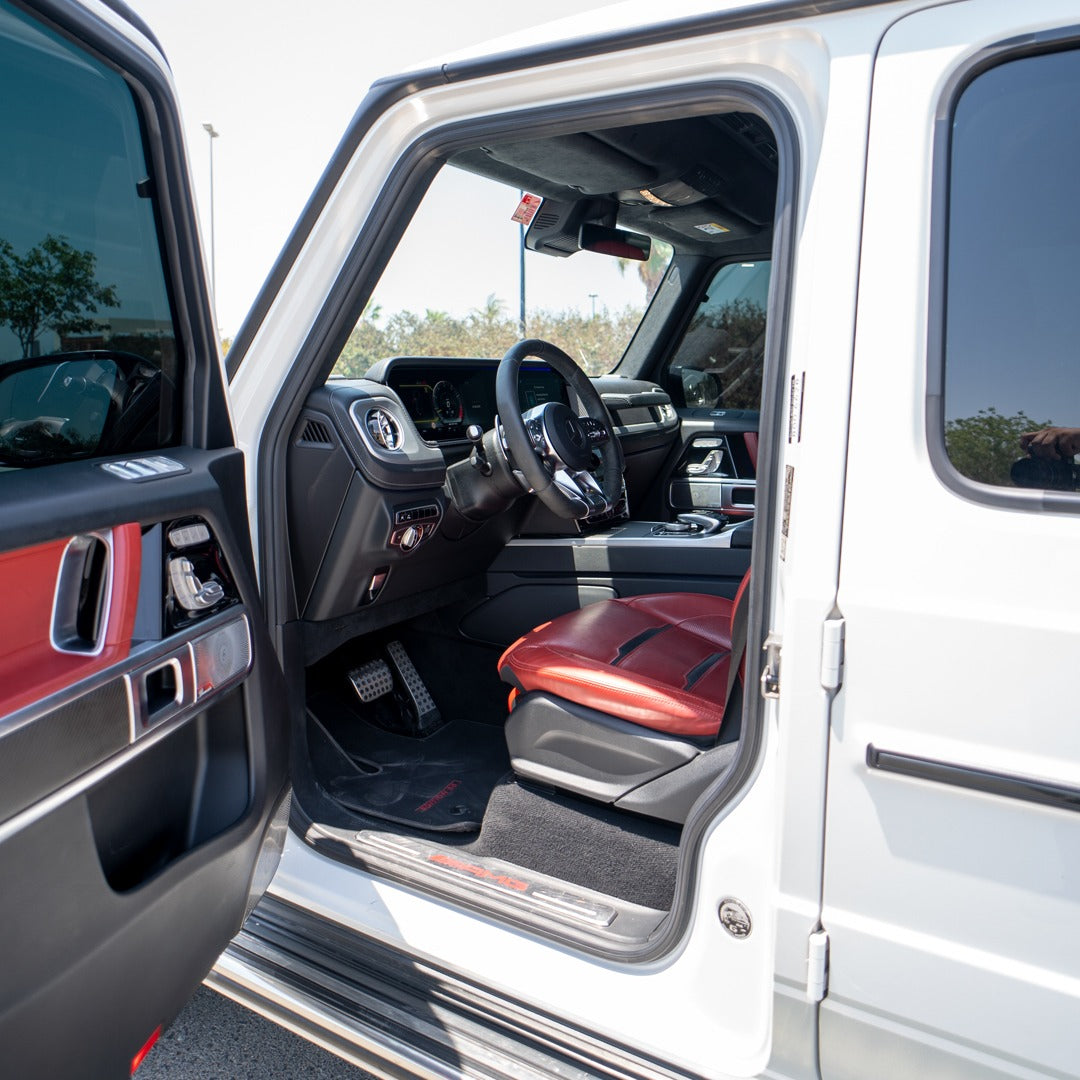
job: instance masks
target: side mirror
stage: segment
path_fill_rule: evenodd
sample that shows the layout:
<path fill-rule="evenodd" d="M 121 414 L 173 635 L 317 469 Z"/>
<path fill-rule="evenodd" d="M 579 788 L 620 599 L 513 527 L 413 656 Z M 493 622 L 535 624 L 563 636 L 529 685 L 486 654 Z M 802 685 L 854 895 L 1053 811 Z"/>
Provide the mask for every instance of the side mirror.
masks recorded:
<path fill-rule="evenodd" d="M 40 357 L 0 364 L 0 464 L 17 467 L 43 465 L 91 456 L 99 452 L 109 425 L 123 402 L 126 379 L 118 361 L 106 354 L 84 353 Z"/>
<path fill-rule="evenodd" d="M 684 404 L 688 407 L 717 407 L 721 401 L 722 391 L 720 380 L 713 372 L 687 367 L 671 368 L 671 374 L 677 374 L 680 381 L 680 389 Z"/>

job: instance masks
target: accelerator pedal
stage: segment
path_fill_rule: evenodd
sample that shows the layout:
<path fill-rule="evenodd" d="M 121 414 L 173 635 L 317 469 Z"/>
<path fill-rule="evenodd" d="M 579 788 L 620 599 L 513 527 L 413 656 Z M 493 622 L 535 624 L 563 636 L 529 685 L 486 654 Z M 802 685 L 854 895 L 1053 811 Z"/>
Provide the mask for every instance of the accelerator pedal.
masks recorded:
<path fill-rule="evenodd" d="M 348 678 L 361 702 L 368 704 L 393 691 L 393 676 L 389 666 L 385 660 L 378 659 L 361 665 L 347 672 Z"/>
<path fill-rule="evenodd" d="M 415 719 L 417 733 L 422 734 L 430 731 L 440 723 L 441 715 L 422 678 L 400 642 L 394 640 L 386 645 L 387 653 L 400 681 L 404 688 Z"/>

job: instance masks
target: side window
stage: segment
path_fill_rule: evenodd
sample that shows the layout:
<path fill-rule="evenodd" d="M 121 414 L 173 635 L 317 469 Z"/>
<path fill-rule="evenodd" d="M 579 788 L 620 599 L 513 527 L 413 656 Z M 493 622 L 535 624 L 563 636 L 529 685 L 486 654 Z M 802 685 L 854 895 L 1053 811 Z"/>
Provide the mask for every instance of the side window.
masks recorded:
<path fill-rule="evenodd" d="M 666 383 L 673 400 L 689 407 L 699 407 L 758 410 L 760 406 L 768 292 L 771 262 L 758 262 L 725 264 L 715 274 L 690 323 L 667 369 Z"/>
<path fill-rule="evenodd" d="M 1074 459 L 1080 448 L 1080 200 L 1076 186 L 1080 170 L 1080 52 L 1062 52 L 1018 59 L 991 69 L 971 81 L 957 102 L 952 123 L 949 182 L 944 353 L 944 433 L 946 452 L 954 468 L 970 480 L 1002 487 L 1077 490 L 1078 469 Z"/>
<path fill-rule="evenodd" d="M 178 381 L 176 337 L 160 250 L 153 194 L 138 115 L 130 88 L 120 75 L 0 0 L 0 134 L 6 165 L 0 172 L 0 468 L 42 465 L 81 457 L 155 449 L 172 443 L 176 429 L 174 391 Z"/>

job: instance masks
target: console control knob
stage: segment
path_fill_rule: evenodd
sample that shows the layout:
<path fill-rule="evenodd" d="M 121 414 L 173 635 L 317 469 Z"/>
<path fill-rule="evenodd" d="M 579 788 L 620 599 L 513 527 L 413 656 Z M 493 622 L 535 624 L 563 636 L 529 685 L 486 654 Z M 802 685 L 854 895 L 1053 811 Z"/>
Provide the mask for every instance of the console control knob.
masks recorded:
<path fill-rule="evenodd" d="M 402 550 L 407 551 L 412 549 L 417 546 L 423 538 L 423 533 L 422 529 L 415 526 L 410 526 L 403 531 L 400 541 L 400 546 Z"/>

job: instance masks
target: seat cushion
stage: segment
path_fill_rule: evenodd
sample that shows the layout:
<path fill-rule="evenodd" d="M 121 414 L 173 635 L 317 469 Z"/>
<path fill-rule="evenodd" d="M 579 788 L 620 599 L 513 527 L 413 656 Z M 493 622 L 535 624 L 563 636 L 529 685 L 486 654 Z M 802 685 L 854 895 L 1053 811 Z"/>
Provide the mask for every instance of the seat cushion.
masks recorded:
<path fill-rule="evenodd" d="M 700 738 L 716 737 L 723 720 L 728 695 L 732 613 L 736 601 L 704 594 L 670 593 L 604 601 L 567 614 L 538 627 L 509 647 L 498 662 L 503 679 L 522 691 L 543 690 L 577 703 L 666 734 Z"/>

